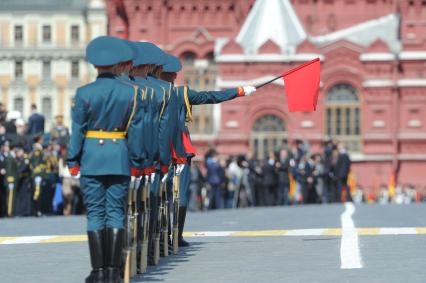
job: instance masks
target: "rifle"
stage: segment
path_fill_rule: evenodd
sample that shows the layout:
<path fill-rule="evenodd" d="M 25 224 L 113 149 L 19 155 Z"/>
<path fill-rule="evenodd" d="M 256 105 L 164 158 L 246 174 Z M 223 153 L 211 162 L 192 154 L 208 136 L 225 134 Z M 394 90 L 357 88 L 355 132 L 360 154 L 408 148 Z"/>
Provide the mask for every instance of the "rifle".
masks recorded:
<path fill-rule="evenodd" d="M 149 228 L 150 210 L 149 206 L 150 202 L 149 199 L 151 182 L 154 180 L 150 180 L 150 176 L 149 175 L 145 177 L 144 184 L 142 188 L 141 197 L 141 219 L 140 217 L 141 232 L 140 239 L 141 243 L 140 256 L 139 269 L 139 273 L 142 273 L 146 271 L 148 263 L 148 252 L 149 232 Z"/>
<path fill-rule="evenodd" d="M 173 249 L 173 253 L 176 255 L 178 252 L 178 222 L 179 216 L 178 218 L 179 208 L 179 176 L 176 171 L 176 167 L 174 168 L 173 187 L 173 203 L 174 207 L 173 216 L 173 226 L 172 231 L 173 235 L 172 239 Z"/>
<path fill-rule="evenodd" d="M 126 236 L 125 255 L 124 278 L 124 282 L 128 283 L 132 276 L 136 275 L 136 235 L 137 219 L 136 202 L 137 188 L 139 183 L 138 178 L 132 177 L 131 180 L 128 193 L 128 206 L 127 213 Z"/>
<path fill-rule="evenodd" d="M 165 180 L 162 185 L 162 201 L 163 205 L 162 216 L 162 231 L 161 229 L 163 244 L 163 256 L 167 256 L 169 255 L 168 251 L 168 243 L 169 245 L 168 237 L 169 217 L 168 218 L 169 209 L 169 205 L 167 193 L 167 181 Z"/>
<path fill-rule="evenodd" d="M 163 211 L 162 204 L 161 195 L 162 183 L 160 179 L 160 186 L 157 191 L 156 199 L 157 205 L 157 211 L 155 227 L 154 246 L 154 265 L 158 265 L 160 258 L 160 238 L 162 223 L 162 209 Z"/>

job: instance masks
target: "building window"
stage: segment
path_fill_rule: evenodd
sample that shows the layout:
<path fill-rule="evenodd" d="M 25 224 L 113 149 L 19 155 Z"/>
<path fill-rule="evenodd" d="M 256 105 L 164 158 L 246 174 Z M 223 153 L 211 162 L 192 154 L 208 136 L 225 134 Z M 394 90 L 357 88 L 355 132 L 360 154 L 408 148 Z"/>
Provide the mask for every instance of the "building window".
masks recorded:
<path fill-rule="evenodd" d="M 79 62 L 76 60 L 71 62 L 71 77 L 74 78 L 78 78 L 79 76 Z"/>
<path fill-rule="evenodd" d="M 23 42 L 23 26 L 21 25 L 17 25 L 14 27 L 15 43 L 18 44 L 22 44 Z"/>
<path fill-rule="evenodd" d="M 215 87 L 215 83 L 217 75 L 217 66 L 212 57 L 212 53 L 209 53 L 205 58 L 197 59 L 195 54 L 191 52 L 186 52 L 181 55 L 183 66 L 184 79 L 186 83 L 191 89 L 198 90 L 213 90 Z M 193 119 L 189 126 L 190 131 L 195 134 L 212 134 L 214 130 L 213 107 L 212 105 L 197 105 L 192 107 L 193 113 Z"/>
<path fill-rule="evenodd" d="M 43 60 L 42 71 L 43 78 L 48 79 L 50 79 L 51 73 L 51 61 L 49 60 Z"/>
<path fill-rule="evenodd" d="M 73 43 L 77 43 L 79 40 L 79 26 L 77 25 L 72 25 L 71 28 L 71 42 Z"/>
<path fill-rule="evenodd" d="M 344 142 L 348 150 L 356 152 L 360 151 L 360 101 L 355 88 L 349 84 L 341 83 L 334 86 L 328 91 L 326 101 L 326 128 L 328 137 L 337 139 L 340 141 Z"/>
<path fill-rule="evenodd" d="M 251 149 L 257 158 L 262 159 L 266 158 L 270 152 L 274 152 L 280 150 L 283 145 L 287 143 L 287 133 L 284 122 L 282 119 L 274 115 L 265 115 L 256 120 L 252 128 L 251 136 L 250 141 Z"/>
<path fill-rule="evenodd" d="M 15 61 L 15 78 L 22 78 L 23 76 L 23 62 L 21 61 Z"/>
<path fill-rule="evenodd" d="M 20 112 L 22 114 L 24 111 L 24 99 L 21 97 L 15 97 L 13 103 L 13 109 L 16 111 Z"/>
<path fill-rule="evenodd" d="M 43 25 L 42 28 L 42 39 L 43 43 L 50 43 L 51 41 L 51 26 L 49 25 Z"/>
<path fill-rule="evenodd" d="M 52 99 L 49 97 L 43 97 L 42 100 L 41 110 L 43 114 L 45 117 L 46 121 L 51 121 L 53 115 L 52 114 Z"/>

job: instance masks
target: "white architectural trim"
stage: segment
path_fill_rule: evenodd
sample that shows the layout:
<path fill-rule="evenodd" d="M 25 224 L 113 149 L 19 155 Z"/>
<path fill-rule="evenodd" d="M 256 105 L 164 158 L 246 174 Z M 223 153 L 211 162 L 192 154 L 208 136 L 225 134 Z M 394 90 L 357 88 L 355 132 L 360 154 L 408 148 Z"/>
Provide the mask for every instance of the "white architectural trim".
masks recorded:
<path fill-rule="evenodd" d="M 425 161 L 426 159 L 426 154 L 400 154 L 399 156 L 399 160 L 414 161 Z"/>
<path fill-rule="evenodd" d="M 366 30 L 374 29 L 378 26 L 390 24 L 388 22 L 397 20 L 397 14 L 389 14 L 389 15 L 368 21 L 343 29 L 324 35 L 316 36 L 311 38 L 312 41 L 318 44 L 325 44 L 323 43 L 333 42 L 338 40 Z"/>
<path fill-rule="evenodd" d="M 216 57 L 216 62 L 221 63 L 230 63 L 253 62 L 303 62 L 312 60 L 319 57 L 321 61 L 324 61 L 324 56 L 320 54 L 310 53 L 301 53 L 299 54 L 292 54 L 288 55 L 278 54 L 255 54 L 251 55 L 239 54 L 228 54 L 220 55 Z"/>
<path fill-rule="evenodd" d="M 365 80 L 363 83 L 363 87 L 373 88 L 378 87 L 394 87 L 396 86 L 401 87 L 426 87 L 426 79 L 402 79 L 398 80 L 396 84 L 393 80 L 385 79 L 373 79 L 369 80 Z"/>
<path fill-rule="evenodd" d="M 386 87 L 393 87 L 395 86 L 395 82 L 391 80 L 385 79 L 372 79 L 370 80 L 366 80 L 362 82 L 363 87 L 371 88 Z"/>
<path fill-rule="evenodd" d="M 395 54 L 391 53 L 364 53 L 360 55 L 360 60 L 364 62 L 379 61 L 391 61 L 395 60 L 396 57 Z"/>
<path fill-rule="evenodd" d="M 255 54 L 262 45 L 269 40 L 272 41 L 280 47 L 282 53 L 292 53 L 297 45 L 301 43 L 307 36 L 300 21 L 289 0 L 265 0 L 263 1 L 256 1 L 253 7 L 250 11 L 235 40 L 242 46 L 246 54 Z"/>
<path fill-rule="evenodd" d="M 402 79 L 398 81 L 398 86 L 401 87 L 426 87 L 426 79 Z"/>
<path fill-rule="evenodd" d="M 426 51 L 403 51 L 399 53 L 399 58 L 402 60 L 426 60 Z"/>

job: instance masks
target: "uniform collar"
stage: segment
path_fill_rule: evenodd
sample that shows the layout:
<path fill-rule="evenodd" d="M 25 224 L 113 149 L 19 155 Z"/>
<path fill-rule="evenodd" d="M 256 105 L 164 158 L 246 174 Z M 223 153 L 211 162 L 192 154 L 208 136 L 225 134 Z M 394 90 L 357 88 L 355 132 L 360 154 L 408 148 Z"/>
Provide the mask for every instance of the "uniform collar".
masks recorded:
<path fill-rule="evenodd" d="M 100 74 L 96 77 L 99 78 L 115 78 L 116 76 L 114 74 L 110 73 L 104 73 Z"/>

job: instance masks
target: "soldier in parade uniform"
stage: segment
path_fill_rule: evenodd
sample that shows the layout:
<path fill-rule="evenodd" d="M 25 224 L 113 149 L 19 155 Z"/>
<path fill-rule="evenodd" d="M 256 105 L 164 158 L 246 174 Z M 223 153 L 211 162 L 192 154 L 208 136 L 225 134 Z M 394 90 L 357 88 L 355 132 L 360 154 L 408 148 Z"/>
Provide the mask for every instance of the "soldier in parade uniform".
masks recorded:
<path fill-rule="evenodd" d="M 18 148 L 16 152 L 16 159 L 18 171 L 17 189 L 16 212 L 16 216 L 31 216 L 32 212 L 33 188 L 32 183 L 30 163 L 29 159 L 27 155 L 22 148 Z"/>
<path fill-rule="evenodd" d="M 191 143 L 189 131 L 186 123 L 192 121 L 191 109 L 192 105 L 210 104 L 215 104 L 230 100 L 242 96 L 248 96 L 256 91 L 256 87 L 248 86 L 235 88 L 222 91 L 201 91 L 199 92 L 192 90 L 185 86 L 175 86 L 176 99 L 176 103 L 178 114 L 178 126 L 174 136 L 175 140 L 173 144 L 175 147 L 173 151 L 173 162 L 179 164 L 185 164 L 180 176 L 179 193 L 180 197 L 179 214 L 179 246 L 186 246 L 190 245 L 183 239 L 183 232 L 188 202 L 189 187 L 191 179 L 190 172 L 191 159 L 195 156 L 195 149 Z M 165 62 L 162 69 L 161 78 L 167 82 L 174 83 L 178 72 L 181 70 L 182 66 L 178 58 L 167 53 Z"/>
<path fill-rule="evenodd" d="M 146 44 L 144 49 L 151 57 L 152 62 L 154 66 L 148 75 L 147 80 L 147 84 L 154 89 L 154 92 L 157 103 L 157 108 L 161 105 L 160 122 L 157 126 L 153 123 L 153 132 L 159 134 L 156 136 L 158 143 L 154 138 L 151 149 L 154 156 L 155 167 L 156 173 L 154 181 L 151 187 L 151 205 L 153 213 L 151 215 L 151 224 L 157 219 L 158 205 L 156 198 L 160 189 L 160 185 L 166 181 L 172 159 L 171 148 L 173 141 L 172 134 L 176 131 L 177 125 L 177 120 L 176 95 L 172 84 L 159 78 L 162 71 L 162 65 L 165 63 L 166 55 L 161 49 L 153 44 Z M 171 186 L 167 186 L 167 197 L 170 205 L 172 200 Z M 179 174 L 183 168 L 182 166 L 175 166 L 175 172 L 168 175 Z M 150 224 L 150 234 L 156 233 L 152 227 Z M 152 248 L 149 250 L 152 252 Z"/>
<path fill-rule="evenodd" d="M 90 42 L 86 49 L 87 60 L 97 68 L 98 74 L 96 81 L 78 89 L 75 98 L 72 109 L 72 134 L 70 139 L 67 162 L 71 174 L 75 176 L 81 173 L 80 183 L 87 209 L 87 225 L 90 254 L 92 269 L 90 275 L 86 278 L 86 282 L 120 282 L 120 275 L 119 268 L 121 263 L 124 238 L 124 226 L 127 192 L 131 176 L 139 177 L 141 173 L 141 167 L 142 153 L 141 146 L 142 121 L 141 117 L 140 92 L 137 87 L 123 82 L 118 76 L 128 73 L 132 66 L 131 62 L 134 55 L 132 49 L 122 40 L 107 36 L 100 36 Z"/>

